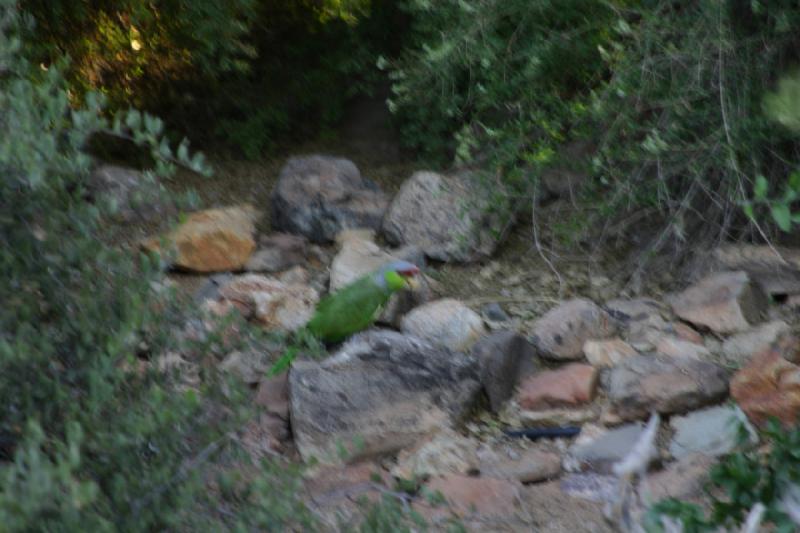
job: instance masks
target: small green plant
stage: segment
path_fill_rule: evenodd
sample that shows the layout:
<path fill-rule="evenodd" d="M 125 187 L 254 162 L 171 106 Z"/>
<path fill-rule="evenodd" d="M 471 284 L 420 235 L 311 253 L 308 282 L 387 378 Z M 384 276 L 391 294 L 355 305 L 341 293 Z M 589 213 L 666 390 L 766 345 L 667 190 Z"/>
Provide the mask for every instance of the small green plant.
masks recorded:
<path fill-rule="evenodd" d="M 747 216 L 753 221 L 757 221 L 757 212 L 758 208 L 768 209 L 771 218 L 781 231 L 789 232 L 794 224 L 800 224 L 800 212 L 792 210 L 792 206 L 800 197 L 800 171 L 794 171 L 790 175 L 786 183 L 782 194 L 775 197 L 768 197 L 769 184 L 767 179 L 762 175 L 757 175 L 753 191 L 753 199 L 744 203 L 743 208 Z"/>
<path fill-rule="evenodd" d="M 777 420 L 771 420 L 760 436 L 769 445 L 766 453 L 750 444 L 746 429 L 741 432 L 740 449 L 724 458 L 711 472 L 707 492 L 711 505 L 711 512 L 707 517 L 697 505 L 674 499 L 663 500 L 650 508 L 643 523 L 648 532 L 657 533 L 664 531 L 661 517 L 666 516 L 681 522 L 686 533 L 701 532 L 715 532 L 722 528 L 729 530 L 740 527 L 756 504 L 764 504 L 763 524 L 774 524 L 777 532 L 788 533 L 797 530 L 800 507 L 793 499 L 800 482 L 800 428 L 785 429 Z"/>

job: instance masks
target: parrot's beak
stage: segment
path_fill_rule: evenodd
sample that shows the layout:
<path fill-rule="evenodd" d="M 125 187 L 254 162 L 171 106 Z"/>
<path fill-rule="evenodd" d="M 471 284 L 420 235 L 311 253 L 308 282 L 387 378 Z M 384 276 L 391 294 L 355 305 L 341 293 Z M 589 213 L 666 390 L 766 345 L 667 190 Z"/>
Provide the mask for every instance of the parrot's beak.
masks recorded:
<path fill-rule="evenodd" d="M 415 291 L 419 289 L 421 285 L 419 279 L 414 275 L 406 277 L 405 278 L 406 284 L 410 290 Z"/>

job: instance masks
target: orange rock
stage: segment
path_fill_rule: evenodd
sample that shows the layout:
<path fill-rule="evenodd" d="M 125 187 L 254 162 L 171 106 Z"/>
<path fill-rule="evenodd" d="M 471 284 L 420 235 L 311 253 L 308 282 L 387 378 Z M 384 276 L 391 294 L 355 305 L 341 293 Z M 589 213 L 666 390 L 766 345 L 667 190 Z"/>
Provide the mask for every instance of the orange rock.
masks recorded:
<path fill-rule="evenodd" d="M 796 359 L 800 349 L 800 340 L 795 337 L 787 337 L 769 349 L 752 358 L 750 363 L 735 374 L 731 382 L 731 394 L 746 414 L 752 423 L 762 426 L 772 417 L 776 417 L 787 426 L 797 424 L 800 408 L 800 367 L 786 359 Z"/>
<path fill-rule="evenodd" d="M 629 357 L 635 356 L 639 353 L 626 342 L 619 338 L 604 340 L 590 340 L 585 342 L 583 348 L 584 355 L 591 364 L 596 367 L 612 367 Z"/>
<path fill-rule="evenodd" d="M 165 238 L 175 255 L 173 262 L 175 267 L 197 272 L 221 272 L 241 269 L 245 264 L 256 247 L 254 237 L 257 212 L 251 205 L 206 210 L 193 213 Z M 143 243 L 143 248 L 150 251 L 160 251 L 160 243 L 158 238 L 152 238 Z"/>
<path fill-rule="evenodd" d="M 475 514 L 485 516 L 507 516 L 512 515 L 519 509 L 521 484 L 515 481 L 500 479 L 465 476 L 454 474 L 433 478 L 426 486 L 432 492 L 441 492 L 449 505 L 449 510 L 462 517 Z"/>
<path fill-rule="evenodd" d="M 522 408 L 531 410 L 584 404 L 592 400 L 596 391 L 598 376 L 598 370 L 590 365 L 574 363 L 555 370 L 540 372 L 524 380 L 519 387 L 518 400 L 519 404 Z"/>

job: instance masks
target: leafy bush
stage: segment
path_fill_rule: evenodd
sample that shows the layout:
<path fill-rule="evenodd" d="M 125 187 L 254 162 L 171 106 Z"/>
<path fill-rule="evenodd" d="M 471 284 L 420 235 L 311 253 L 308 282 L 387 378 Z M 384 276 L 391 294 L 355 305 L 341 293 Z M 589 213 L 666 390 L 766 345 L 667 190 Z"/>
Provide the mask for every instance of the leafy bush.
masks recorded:
<path fill-rule="evenodd" d="M 21 7 L 37 21 L 33 32 L 37 62 L 49 63 L 66 51 L 74 60 L 67 74 L 74 91 L 99 90 L 108 96 L 111 109 L 134 105 L 164 117 L 172 124 L 192 133 L 196 142 L 224 144 L 253 158 L 291 136 L 314 134 L 338 121 L 347 98 L 370 88 L 377 79 L 373 61 L 379 50 L 391 48 L 393 33 L 383 26 L 393 20 L 392 1 L 338 0 L 287 2 L 282 0 L 221 2 L 214 0 L 183 1 L 173 0 L 130 0 L 77 3 L 67 0 L 25 0 Z"/>
<path fill-rule="evenodd" d="M 597 1 L 448 0 L 441 2 L 417 0 L 403 3 L 412 20 L 409 43 L 398 61 L 390 64 L 394 95 L 390 104 L 398 116 L 406 142 L 430 155 L 456 155 L 459 160 L 477 160 L 502 165 L 507 182 L 520 177 L 518 168 L 528 165 L 536 167 L 553 159 L 554 146 L 575 135 L 573 124 L 586 113 L 585 102 L 591 90 L 603 80 L 606 71 L 597 48 L 607 42 L 614 13 L 609 2 Z"/>
<path fill-rule="evenodd" d="M 392 104 L 408 143 L 428 153 L 478 165 L 503 181 L 507 194 L 531 196 L 546 169 L 567 164 L 591 177 L 578 200 L 577 224 L 569 224 L 572 233 L 625 234 L 635 220 L 639 231 L 643 218 L 653 237 L 651 251 L 684 250 L 690 234 L 695 242 L 722 238 L 773 237 L 775 225 L 786 231 L 799 218 L 791 213 L 800 192 L 792 175 L 800 159 L 794 126 L 796 82 L 790 77 L 777 81 L 797 63 L 799 9 L 791 2 L 653 2 L 649 1 L 537 2 L 477 0 L 437 2 L 410 0 L 403 4 L 413 20 L 410 42 L 398 62 L 383 61 L 393 81 Z M 588 140 L 590 148 L 576 158 L 569 148 L 577 140 Z"/>
<path fill-rule="evenodd" d="M 139 0 L 122 0 L 94 2 L 76 2 L 68 0 L 23 0 L 20 8 L 36 20 L 31 40 L 35 60 L 49 64 L 67 53 L 73 60 L 68 75 L 74 91 L 102 90 L 110 97 L 112 106 L 147 105 L 166 98 L 162 91 L 176 92 L 174 82 L 198 78 L 213 79 L 227 74 L 246 71 L 256 51 L 248 41 L 248 33 L 256 15 L 256 2 L 252 0 L 237 0 L 225 2 L 206 0 L 183 2 L 172 0 L 145 1 Z"/>
<path fill-rule="evenodd" d="M 743 430 L 740 450 L 726 457 L 712 469 L 707 490 L 711 504 L 711 514 L 707 517 L 697 505 L 674 499 L 668 499 L 657 503 L 648 511 L 644 524 L 648 532 L 663 532 L 661 517 L 666 516 L 680 520 L 686 533 L 728 530 L 737 530 L 744 522 L 752 508 L 759 503 L 765 506 L 763 524 L 774 524 L 776 532 L 791 532 L 797 530 L 800 511 L 800 429 L 786 429 L 773 419 L 762 434 L 762 438 L 769 445 L 766 452 L 751 445 L 743 446 L 749 439 L 747 431 Z"/>
<path fill-rule="evenodd" d="M 800 20 L 800 12 L 792 2 L 727 2 L 646 2 L 620 12 L 612 45 L 603 54 L 613 75 L 594 101 L 595 116 L 605 129 L 600 153 L 595 160 L 597 192 L 604 194 L 605 213 L 642 209 L 669 222 L 669 228 L 658 242 L 662 249 L 670 243 L 680 245 L 691 234 L 694 239 L 749 236 L 756 229 L 767 237 L 768 227 L 748 228 L 740 207 L 748 199 L 759 175 L 773 188 L 779 188 L 799 160 L 796 139 L 790 131 L 776 126 L 761 105 L 765 95 L 796 57 L 798 35 L 792 30 Z"/>
<path fill-rule="evenodd" d="M 110 122 L 101 116 L 103 98 L 90 92 L 82 105 L 71 106 L 61 70 L 54 65 L 45 71 L 23 60 L 22 25 L 13 0 L 0 0 L 0 168 L 0 302 L 0 473 L 0 519 L 4 531 L 147 531 L 167 529 L 198 529 L 311 527 L 311 515 L 294 496 L 299 482 L 296 475 L 277 463 L 245 468 L 233 437 L 249 416 L 249 393 L 216 373 L 214 365 L 199 365 L 218 338 L 211 334 L 203 343 L 181 334 L 188 315 L 170 290 L 165 288 L 154 259 L 115 247 L 103 241 L 106 217 L 115 208 L 110 202 L 89 201 L 88 180 L 91 159 L 83 152 L 89 136 L 98 132 L 129 138 L 149 150 L 163 176 L 178 162 L 203 172 L 202 158 L 191 157 L 184 143 L 174 151 L 164 138 L 162 121 L 133 110 Z M 160 356 L 178 352 L 197 359 L 200 371 L 198 383 L 186 383 L 182 373 L 159 370 Z M 239 469 L 247 473 L 232 491 L 212 490 L 218 473 L 232 475 Z"/>

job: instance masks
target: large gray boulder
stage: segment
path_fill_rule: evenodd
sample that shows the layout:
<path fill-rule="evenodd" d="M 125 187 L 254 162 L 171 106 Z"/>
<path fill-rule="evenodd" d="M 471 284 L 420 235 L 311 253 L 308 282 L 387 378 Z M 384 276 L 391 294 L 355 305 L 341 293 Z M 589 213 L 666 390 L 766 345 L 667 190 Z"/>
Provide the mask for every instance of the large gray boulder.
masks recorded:
<path fill-rule="evenodd" d="M 318 155 L 290 158 L 281 170 L 278 181 L 271 195 L 272 229 L 303 235 L 313 242 L 323 243 L 332 241 L 341 230 L 349 228 L 366 228 L 379 229 L 388 203 L 387 197 L 377 184 L 369 179 L 362 177 L 357 167 L 350 160 Z"/>
<path fill-rule="evenodd" d="M 173 207 L 164 193 L 164 190 L 153 174 L 144 173 L 132 168 L 110 165 L 100 165 L 92 171 L 88 181 L 88 192 L 95 201 L 99 200 L 109 202 L 116 206 L 115 218 L 122 222 L 131 222 L 148 221 L 163 217 L 170 213 Z"/>
<path fill-rule="evenodd" d="M 715 363 L 688 358 L 674 358 L 658 355 L 641 355 L 628 358 L 611 370 L 609 375 L 607 392 L 614 414 L 622 420 L 633 420 L 646 418 L 653 411 L 663 414 L 682 413 L 721 401 L 727 395 L 729 376 L 726 370 Z"/>
<path fill-rule="evenodd" d="M 297 362 L 292 369 L 289 377 L 291 417 L 296 445 L 302 457 L 307 460 L 314 457 L 323 462 L 336 462 L 341 459 L 338 452 L 342 447 L 348 450 L 348 461 L 370 455 L 395 452 L 411 445 L 433 430 L 446 426 L 460 418 L 469 409 L 480 390 L 477 362 L 474 357 L 437 347 L 420 339 L 385 330 L 371 330 L 353 337 L 332 357 L 322 362 Z"/>
<path fill-rule="evenodd" d="M 403 185 L 390 205 L 383 223 L 383 232 L 389 242 L 396 245 L 409 244 L 419 246 L 428 257 L 441 261 L 458 262 L 474 261 L 492 255 L 498 243 L 498 236 L 502 233 L 503 221 L 497 216 L 489 212 L 490 200 L 467 175 L 447 176 L 427 171 L 420 171 L 413 174 Z"/>

